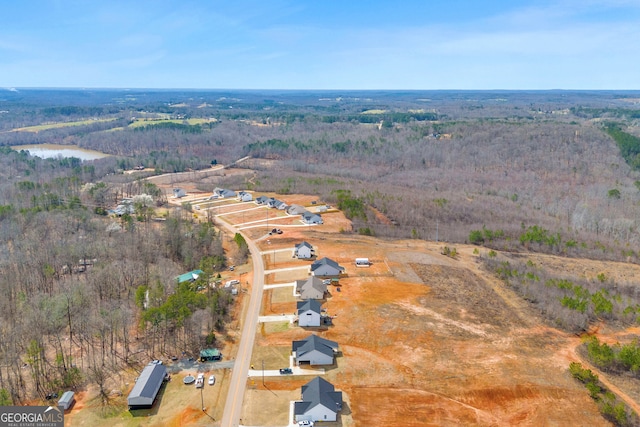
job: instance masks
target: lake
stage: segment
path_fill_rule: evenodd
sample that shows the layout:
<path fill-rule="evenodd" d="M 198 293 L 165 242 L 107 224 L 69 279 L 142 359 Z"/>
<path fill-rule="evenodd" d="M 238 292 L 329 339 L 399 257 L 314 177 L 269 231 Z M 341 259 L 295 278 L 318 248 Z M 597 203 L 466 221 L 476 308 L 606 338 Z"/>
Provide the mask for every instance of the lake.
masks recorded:
<path fill-rule="evenodd" d="M 108 157 L 110 155 L 97 151 L 84 149 L 74 145 L 41 144 L 32 144 L 30 145 L 26 145 L 12 146 L 11 148 L 17 151 L 25 150 L 29 152 L 31 156 L 36 156 L 44 159 L 47 158 L 56 158 L 61 157 L 65 158 L 74 157 L 83 160 L 93 160 Z"/>

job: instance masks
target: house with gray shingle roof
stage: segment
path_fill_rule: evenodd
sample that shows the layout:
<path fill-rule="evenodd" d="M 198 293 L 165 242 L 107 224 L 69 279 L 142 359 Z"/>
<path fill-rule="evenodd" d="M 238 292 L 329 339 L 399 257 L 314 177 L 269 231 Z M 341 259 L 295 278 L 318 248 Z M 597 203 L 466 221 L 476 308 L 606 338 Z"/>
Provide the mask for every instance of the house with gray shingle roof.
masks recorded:
<path fill-rule="evenodd" d="M 244 191 L 240 191 L 237 195 L 237 199 L 242 202 L 252 201 L 253 200 L 253 196 L 251 193 Z"/>
<path fill-rule="evenodd" d="M 316 300 L 310 299 L 311 300 L 301 301 L 297 302 L 298 325 L 302 327 L 319 327 L 321 324 L 321 303 Z"/>
<path fill-rule="evenodd" d="M 310 259 L 315 256 L 315 252 L 311 244 L 305 241 L 304 241 L 294 246 L 293 257 L 300 259 Z"/>
<path fill-rule="evenodd" d="M 338 350 L 338 345 L 336 342 L 325 339 L 313 334 L 303 340 L 292 342 L 292 352 L 298 366 L 301 363 L 308 363 L 311 365 L 332 365 L 334 362 L 334 357 Z"/>
<path fill-rule="evenodd" d="M 327 284 L 324 283 L 323 280 L 313 276 L 312 276 L 307 279 L 300 280 L 296 280 L 296 293 L 299 294 L 301 299 L 305 300 L 310 299 L 321 300 L 325 298 L 325 294 L 327 291 Z"/>
<path fill-rule="evenodd" d="M 266 196 L 262 195 L 264 196 L 260 196 L 255 199 L 255 203 L 259 205 L 267 204 L 270 198 Z"/>
<path fill-rule="evenodd" d="M 303 206 L 295 204 L 291 204 L 293 205 L 288 206 L 286 210 L 289 215 L 300 215 L 308 211 L 303 207 Z"/>
<path fill-rule="evenodd" d="M 306 224 L 323 224 L 323 221 L 321 216 L 315 213 L 309 212 L 307 211 L 301 214 L 302 223 L 303 222 Z"/>
<path fill-rule="evenodd" d="M 324 257 L 324 258 L 315 261 L 311 266 L 311 273 L 313 276 L 324 277 L 337 277 L 346 270 L 336 262 L 328 258 Z"/>
<path fill-rule="evenodd" d="M 320 377 L 317 377 L 301 387 L 302 396 L 302 400 L 294 402 L 294 418 L 296 422 L 305 420 L 312 421 L 337 421 L 338 412 L 342 410 L 343 403 L 342 392 L 336 391 L 333 385 Z"/>
<path fill-rule="evenodd" d="M 219 188 L 215 188 L 213 192 L 214 196 L 216 196 L 219 198 L 232 198 L 236 196 L 236 192 L 228 189 Z"/>

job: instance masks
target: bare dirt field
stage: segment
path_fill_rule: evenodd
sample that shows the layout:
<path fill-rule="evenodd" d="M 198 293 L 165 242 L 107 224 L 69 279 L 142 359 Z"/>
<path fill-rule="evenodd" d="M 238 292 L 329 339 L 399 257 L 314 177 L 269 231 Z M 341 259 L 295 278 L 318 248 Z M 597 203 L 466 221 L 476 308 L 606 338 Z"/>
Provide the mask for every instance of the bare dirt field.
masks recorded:
<path fill-rule="evenodd" d="M 385 241 L 342 233 L 327 235 L 321 226 L 307 232 L 299 231 L 293 238 L 307 241 L 316 247 L 319 254 L 330 257 L 347 268 L 347 277 L 340 279 L 340 292 L 330 286 L 330 295 L 323 305 L 335 318 L 333 327 L 313 332 L 339 343 L 342 354 L 323 376 L 349 397 L 348 412 L 343 414 L 341 425 L 369 426 L 486 425 L 610 425 L 601 416 L 596 405 L 583 387 L 570 376 L 567 370 L 570 361 L 578 360 L 573 349 L 581 343 L 580 338 L 545 326 L 535 311 L 500 282 L 480 270 L 472 247 L 458 247 L 459 256 L 455 260 L 441 254 L 442 244 L 418 241 Z M 293 393 L 314 376 L 290 378 L 267 378 L 265 388 L 260 381 L 250 384 L 244 416 L 249 425 L 283 425 L 280 420 L 283 403 L 268 405 L 272 412 L 257 402 L 273 402 L 282 389 Z M 255 354 L 260 355 L 274 347 L 278 349 L 275 364 L 283 361 L 292 341 L 308 336 L 309 331 L 295 326 L 273 330 L 265 329 L 257 335 Z M 294 311 L 296 303 L 268 290 L 263 301 L 264 314 Z M 600 271 L 605 267 L 587 261 L 562 259 L 556 262 L 572 268 Z M 354 257 L 368 257 L 374 262 L 371 268 L 356 268 Z M 289 399 L 291 394 L 283 394 L 278 401 Z M 261 406 L 262 411 L 251 410 Z"/>

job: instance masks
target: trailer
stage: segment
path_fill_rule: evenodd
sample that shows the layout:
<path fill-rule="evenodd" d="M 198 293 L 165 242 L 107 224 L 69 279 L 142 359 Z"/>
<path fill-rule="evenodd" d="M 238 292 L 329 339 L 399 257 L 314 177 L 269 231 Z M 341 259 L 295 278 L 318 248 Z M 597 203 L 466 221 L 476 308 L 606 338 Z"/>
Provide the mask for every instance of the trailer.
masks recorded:
<path fill-rule="evenodd" d="M 369 267 L 371 264 L 368 258 L 357 258 L 356 257 L 355 262 L 356 267 Z"/>

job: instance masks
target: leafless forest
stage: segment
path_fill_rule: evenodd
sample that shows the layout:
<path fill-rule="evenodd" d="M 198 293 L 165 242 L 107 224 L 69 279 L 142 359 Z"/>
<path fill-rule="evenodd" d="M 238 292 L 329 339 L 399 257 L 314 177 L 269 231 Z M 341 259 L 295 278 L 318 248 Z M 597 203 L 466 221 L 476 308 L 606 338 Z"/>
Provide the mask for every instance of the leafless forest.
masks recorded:
<path fill-rule="evenodd" d="M 172 213 L 163 221 L 153 221 L 165 198 L 156 186 L 122 172 L 140 165 L 159 173 L 209 168 L 213 164 L 228 164 L 248 155 L 250 159 L 237 165 L 248 173 L 218 177 L 215 186 L 275 192 L 317 194 L 319 199 L 342 208 L 353 221 L 353 229 L 343 232 L 369 234 L 385 238 L 437 239 L 451 246 L 464 241 L 511 252 L 534 251 L 628 262 L 639 262 L 640 174 L 624 143 L 639 136 L 640 94 L 616 92 L 370 92 L 343 93 L 311 92 L 43 91 L 0 92 L 0 387 L 2 402 L 19 402 L 88 380 L 102 386 L 118 370 L 140 358 L 186 351 L 192 353 L 202 344 L 216 339 L 201 332 L 214 329 L 223 334 L 229 300 L 226 294 L 209 293 L 204 299 L 192 289 L 179 289 L 173 278 L 186 271 L 201 267 L 210 277 L 225 266 L 221 238 L 211 225 L 193 223 L 186 213 Z M 113 156 L 87 163 L 74 159 L 39 159 L 8 147 L 28 143 L 70 144 L 105 152 Z M 135 212 L 116 219 L 104 214 L 125 197 L 134 197 Z M 588 312 L 569 329 L 585 327 Z M 45 126 L 73 122 L 75 126 Z M 200 188 L 212 191 L 209 181 Z M 142 194 L 153 196 L 149 204 Z"/>

